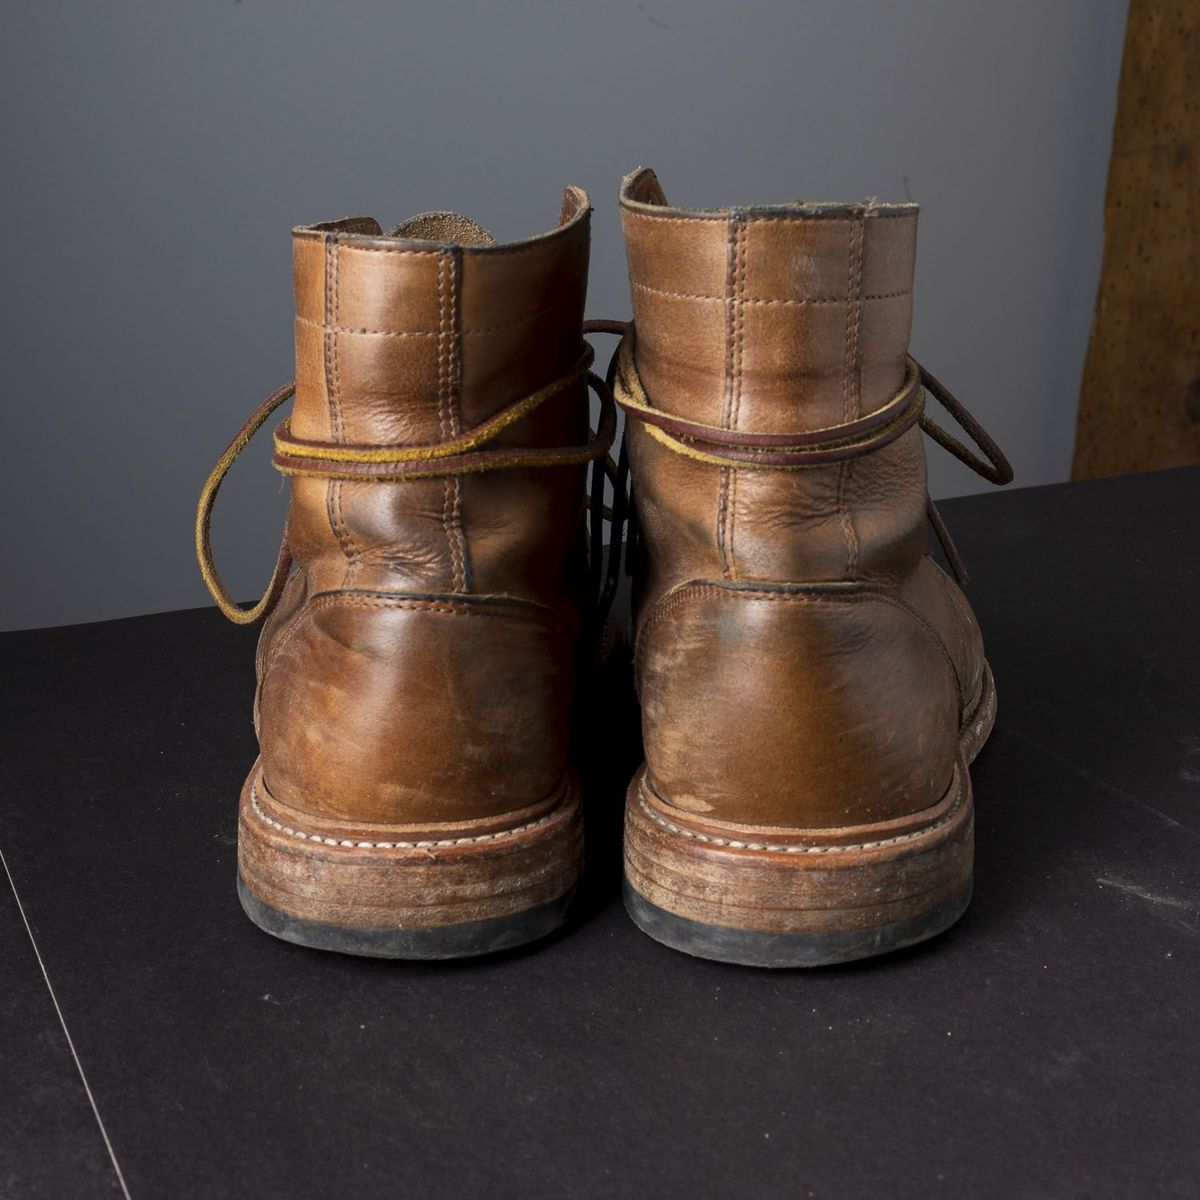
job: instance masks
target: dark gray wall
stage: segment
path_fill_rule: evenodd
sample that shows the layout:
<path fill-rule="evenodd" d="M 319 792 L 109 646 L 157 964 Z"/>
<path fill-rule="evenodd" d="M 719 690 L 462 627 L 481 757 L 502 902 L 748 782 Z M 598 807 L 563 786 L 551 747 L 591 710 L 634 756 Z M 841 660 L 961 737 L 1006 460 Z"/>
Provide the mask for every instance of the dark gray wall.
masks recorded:
<path fill-rule="evenodd" d="M 1068 472 L 1078 385 L 1099 266 L 1102 203 L 1126 0 L 978 0 L 747 2 L 712 0 L 496 0 L 492 3 L 283 0 L 49 0 L 7 13 L 0 62 L 3 117 L 4 441 L 1 628 L 83 621 L 206 603 L 192 554 L 193 503 L 212 461 L 255 403 L 291 374 L 290 226 L 363 212 L 390 223 L 423 208 L 459 208 L 508 238 L 552 226 L 564 182 L 586 185 L 596 206 L 591 312 L 619 317 L 629 311 L 613 195 L 622 174 L 641 162 L 656 167 L 673 201 L 701 205 L 805 199 L 918 199 L 923 207 L 913 347 L 1010 449 L 1021 484 L 1061 480 Z M 255 595 L 272 563 L 285 503 L 263 440 L 231 477 L 215 527 L 219 561 L 236 594 Z M 980 484 L 935 448 L 930 453 L 934 495 L 960 494 Z"/>

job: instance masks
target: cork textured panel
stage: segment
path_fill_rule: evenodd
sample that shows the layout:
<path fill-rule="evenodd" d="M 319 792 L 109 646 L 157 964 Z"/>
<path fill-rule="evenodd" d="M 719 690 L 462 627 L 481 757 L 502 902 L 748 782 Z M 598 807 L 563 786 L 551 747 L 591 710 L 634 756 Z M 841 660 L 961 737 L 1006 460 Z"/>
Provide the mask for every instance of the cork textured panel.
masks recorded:
<path fill-rule="evenodd" d="M 1131 0 L 1105 209 L 1105 255 L 1080 400 L 1073 477 L 1079 479 L 1200 463 L 1200 100 L 1195 85 L 1200 63 L 1200 6 L 1192 0 Z"/>

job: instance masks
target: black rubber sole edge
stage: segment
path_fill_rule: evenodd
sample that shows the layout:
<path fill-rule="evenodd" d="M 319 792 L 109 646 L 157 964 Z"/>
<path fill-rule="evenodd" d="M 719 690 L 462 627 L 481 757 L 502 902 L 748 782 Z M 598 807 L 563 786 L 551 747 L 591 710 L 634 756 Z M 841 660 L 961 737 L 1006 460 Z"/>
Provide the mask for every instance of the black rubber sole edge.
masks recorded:
<path fill-rule="evenodd" d="M 299 918 L 266 904 L 249 889 L 239 873 L 238 894 L 245 913 L 260 929 L 282 940 L 310 948 L 358 956 L 413 960 L 439 960 L 483 956 L 515 948 L 544 938 L 566 923 L 575 889 L 550 902 L 508 916 L 450 925 L 408 928 L 352 928 Z"/>
<path fill-rule="evenodd" d="M 628 914 L 642 931 L 666 946 L 696 957 L 736 964 L 770 968 L 802 968 L 834 965 L 886 954 L 924 941 L 945 931 L 963 915 L 971 900 L 973 879 L 954 897 L 922 915 L 886 925 L 844 932 L 806 933 L 773 933 L 704 923 L 673 914 L 648 901 L 625 879 L 624 900 Z"/>

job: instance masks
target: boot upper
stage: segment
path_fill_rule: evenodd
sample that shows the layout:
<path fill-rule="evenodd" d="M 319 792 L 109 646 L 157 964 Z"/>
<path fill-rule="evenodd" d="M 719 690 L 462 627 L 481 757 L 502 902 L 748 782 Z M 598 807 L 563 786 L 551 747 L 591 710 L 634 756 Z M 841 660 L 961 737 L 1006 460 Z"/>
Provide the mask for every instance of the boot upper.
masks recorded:
<path fill-rule="evenodd" d="M 514 466 L 441 473 L 435 457 L 428 472 L 414 478 L 342 478 L 329 470 L 294 469 L 286 537 L 296 566 L 260 641 L 256 715 L 266 786 L 277 803 L 321 817 L 416 827 L 522 818 L 560 794 L 566 774 L 575 644 L 584 613 L 584 464 Z M 591 208 L 582 190 L 567 188 L 557 228 L 537 237 L 500 245 L 475 223 L 451 213 L 423 214 L 387 233 L 369 217 L 301 227 L 293 232 L 296 351 L 295 403 L 286 433 L 291 454 L 417 455 L 465 439 L 522 398 L 568 379 L 550 398 L 486 439 L 489 452 L 578 446 L 588 440 L 588 387 L 580 369 Z"/>
<path fill-rule="evenodd" d="M 749 824 L 827 827 L 891 820 L 936 805 L 954 773 L 960 724 L 980 694 L 985 664 L 978 629 L 962 593 L 927 554 L 925 450 L 916 424 L 885 444 L 831 462 L 776 469 L 712 462 L 685 439 L 664 438 L 648 423 L 631 418 L 627 429 L 638 529 L 637 663 L 649 781 L 663 799 L 685 810 Z M 708 211 L 670 208 L 653 172 L 642 169 L 625 178 L 620 199 L 634 316 L 633 358 L 648 404 L 684 421 L 753 437 L 792 434 L 798 443 L 851 430 L 886 407 L 906 386 L 918 212 L 915 205 L 790 205 Z"/>

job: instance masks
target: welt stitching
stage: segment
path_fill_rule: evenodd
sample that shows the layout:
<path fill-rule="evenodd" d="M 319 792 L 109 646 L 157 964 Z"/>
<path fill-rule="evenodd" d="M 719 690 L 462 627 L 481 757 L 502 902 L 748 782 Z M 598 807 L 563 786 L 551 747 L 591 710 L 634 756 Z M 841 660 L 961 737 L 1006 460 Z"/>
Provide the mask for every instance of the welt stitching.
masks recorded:
<path fill-rule="evenodd" d="M 843 305 L 848 302 L 845 296 L 830 297 L 788 298 L 743 297 L 742 304 L 766 306 L 788 306 Z M 633 282 L 631 286 L 635 289 L 667 297 L 701 301 L 720 302 L 725 300 L 725 296 L 702 293 L 683 292 L 658 288 L 639 282 Z M 912 287 L 895 291 L 883 293 L 864 294 L 861 299 L 866 302 L 888 300 L 912 295 Z"/>
<path fill-rule="evenodd" d="M 792 854 L 823 855 L 841 852 L 865 850 L 907 843 L 926 837 L 940 830 L 957 819 L 965 803 L 966 790 L 962 781 L 962 767 L 955 767 L 958 787 L 950 809 L 938 820 L 921 829 L 887 838 L 848 844 L 808 845 L 789 843 L 754 842 L 704 834 L 686 828 L 668 820 L 652 809 L 646 801 L 644 783 L 639 783 L 639 804 L 644 813 L 654 822 L 669 831 L 700 842 L 740 850 L 779 852 Z"/>
<path fill-rule="evenodd" d="M 250 787 L 250 806 L 255 816 L 265 824 L 286 836 L 322 845 L 349 848 L 386 850 L 427 849 L 502 840 L 540 827 L 560 817 L 563 805 L 561 801 L 548 813 L 532 821 L 495 832 L 452 839 L 409 841 L 366 841 L 332 838 L 316 833 L 306 833 L 277 821 L 266 814 L 258 803 L 257 780 Z"/>

